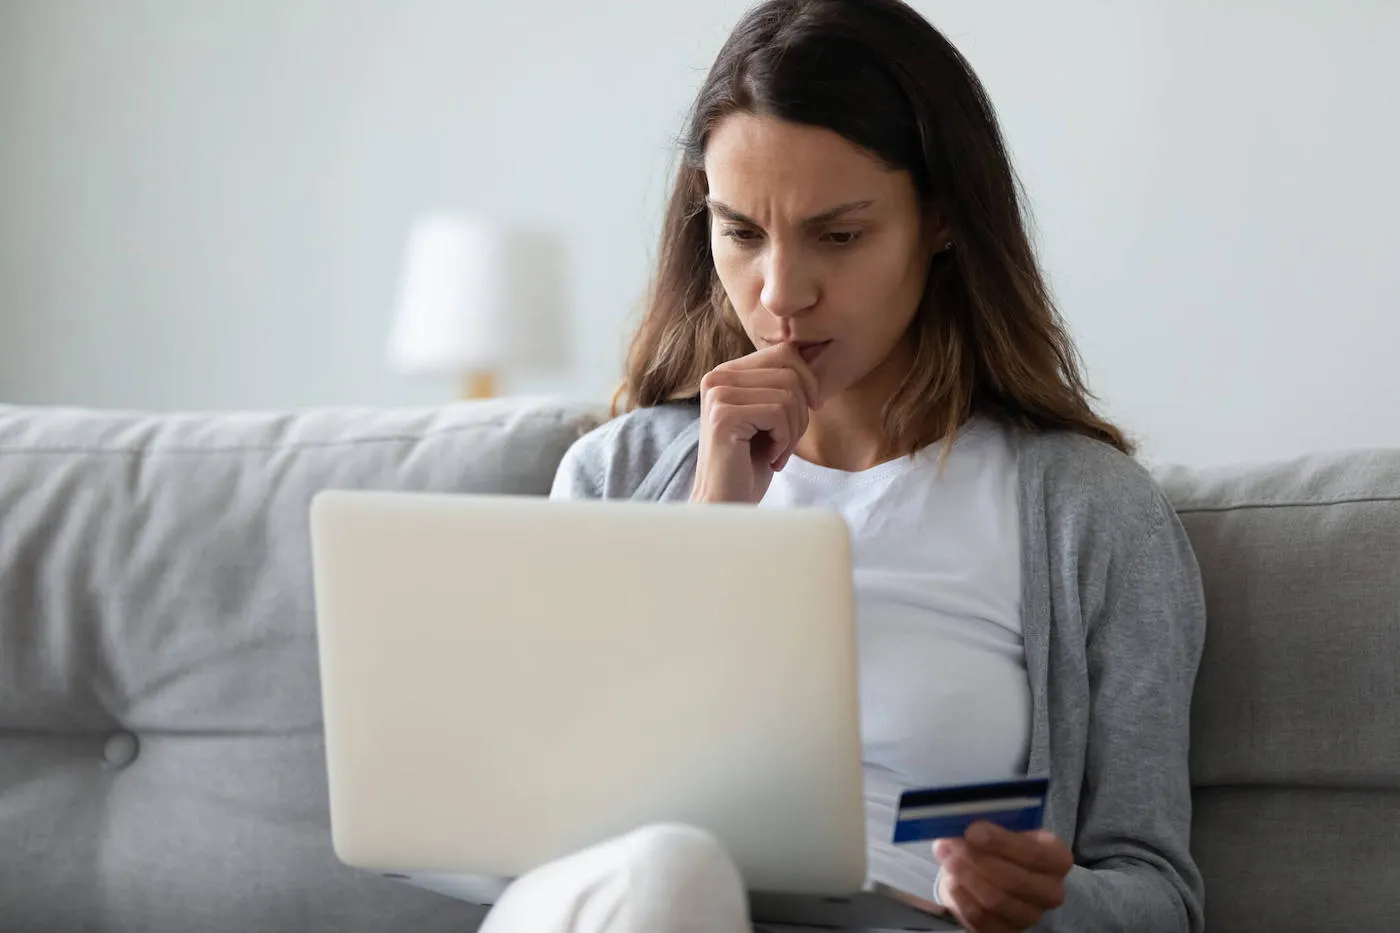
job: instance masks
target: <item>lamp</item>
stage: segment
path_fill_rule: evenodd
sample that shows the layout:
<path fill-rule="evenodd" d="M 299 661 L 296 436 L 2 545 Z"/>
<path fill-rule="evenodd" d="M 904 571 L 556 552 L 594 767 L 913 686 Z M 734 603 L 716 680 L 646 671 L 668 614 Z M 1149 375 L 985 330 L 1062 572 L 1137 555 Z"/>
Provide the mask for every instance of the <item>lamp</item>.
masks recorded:
<path fill-rule="evenodd" d="M 412 228 L 405 257 L 388 348 L 390 363 L 397 370 L 411 375 L 452 376 L 460 380 L 462 397 L 479 398 L 497 395 L 500 371 L 514 367 L 554 368 L 563 364 L 563 323 L 567 290 L 565 284 L 565 252 L 561 239 L 547 232 L 512 229 L 470 215 L 442 213 L 422 218 Z"/>

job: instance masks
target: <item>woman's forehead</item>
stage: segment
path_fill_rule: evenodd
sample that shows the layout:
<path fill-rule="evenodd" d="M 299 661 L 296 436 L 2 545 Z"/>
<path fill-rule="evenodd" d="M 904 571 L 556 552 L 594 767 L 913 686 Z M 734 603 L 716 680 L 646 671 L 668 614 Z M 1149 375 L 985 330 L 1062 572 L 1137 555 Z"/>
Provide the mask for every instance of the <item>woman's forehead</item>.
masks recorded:
<path fill-rule="evenodd" d="M 746 201 L 783 202 L 783 209 L 816 214 L 836 204 L 863 201 L 882 202 L 903 193 L 909 182 L 905 173 L 889 171 L 878 159 L 832 130 L 766 117 L 740 113 L 722 119 L 709 136 L 705 153 L 705 169 L 711 196 L 743 212 Z"/>

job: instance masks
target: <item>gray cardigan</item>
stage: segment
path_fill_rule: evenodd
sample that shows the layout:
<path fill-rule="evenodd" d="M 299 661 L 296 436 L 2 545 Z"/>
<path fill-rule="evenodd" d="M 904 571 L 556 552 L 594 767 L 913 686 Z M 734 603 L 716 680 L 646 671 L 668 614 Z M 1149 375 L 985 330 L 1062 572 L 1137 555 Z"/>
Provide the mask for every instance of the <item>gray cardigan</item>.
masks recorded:
<path fill-rule="evenodd" d="M 1019 458 L 1022 572 L 1022 627 L 1033 706 L 1029 772 L 1051 776 L 1045 825 L 1073 847 L 1076 864 L 1068 878 L 1066 905 L 1047 915 L 1037 930 L 1155 933 L 1203 930 L 1203 882 L 1189 852 L 1191 804 L 1188 764 L 1189 707 L 1205 633 L 1204 601 L 1197 562 L 1176 514 L 1148 473 L 1136 462 L 1104 444 L 1074 434 L 1012 432 Z M 687 500 L 694 475 L 698 435 L 698 407 L 678 404 L 636 411 L 612 421 L 579 440 L 563 459 L 554 494 L 571 498 L 635 498 L 666 501 Z"/>

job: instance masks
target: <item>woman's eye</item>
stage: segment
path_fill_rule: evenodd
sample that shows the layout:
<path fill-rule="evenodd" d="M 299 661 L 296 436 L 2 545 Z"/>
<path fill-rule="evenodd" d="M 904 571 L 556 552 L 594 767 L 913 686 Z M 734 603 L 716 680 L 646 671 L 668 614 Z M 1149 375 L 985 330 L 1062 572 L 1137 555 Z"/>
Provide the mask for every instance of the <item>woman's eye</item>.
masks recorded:
<path fill-rule="evenodd" d="M 749 228 L 741 227 L 729 227 L 724 229 L 723 235 L 740 243 L 751 243 L 756 241 L 761 238 L 758 232 Z"/>
<path fill-rule="evenodd" d="M 830 231 L 823 235 L 823 239 L 830 244 L 838 246 L 848 246 L 854 244 L 861 236 L 861 231 Z"/>

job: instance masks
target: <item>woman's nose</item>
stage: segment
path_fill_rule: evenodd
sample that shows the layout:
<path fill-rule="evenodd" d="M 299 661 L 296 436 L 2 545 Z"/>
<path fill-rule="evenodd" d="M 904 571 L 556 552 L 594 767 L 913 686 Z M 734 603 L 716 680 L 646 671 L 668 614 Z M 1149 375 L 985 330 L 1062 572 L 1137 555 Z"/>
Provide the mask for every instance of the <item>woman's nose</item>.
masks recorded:
<path fill-rule="evenodd" d="M 819 293 L 817 280 L 796 252 L 780 248 L 770 249 L 763 272 L 764 279 L 759 301 L 767 311 L 776 317 L 783 318 L 798 314 L 816 304 Z"/>

